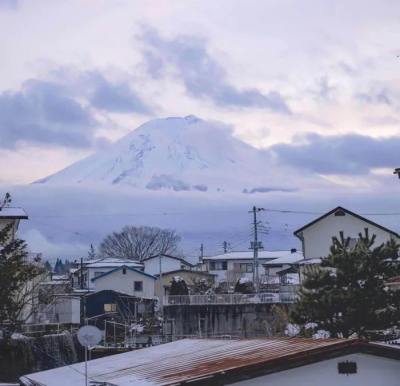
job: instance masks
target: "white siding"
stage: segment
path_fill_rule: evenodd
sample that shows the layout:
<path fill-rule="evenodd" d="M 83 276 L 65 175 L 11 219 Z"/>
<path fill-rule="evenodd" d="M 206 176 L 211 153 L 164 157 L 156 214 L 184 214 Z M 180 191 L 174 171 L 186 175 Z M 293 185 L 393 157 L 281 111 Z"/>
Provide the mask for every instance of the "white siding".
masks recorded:
<path fill-rule="evenodd" d="M 17 231 L 19 223 L 20 220 L 8 219 L 0 219 L 0 230 L 1 230 L 10 224 L 13 224 L 10 237 L 15 238 L 15 235 Z"/>
<path fill-rule="evenodd" d="M 177 259 L 173 259 L 166 256 L 162 256 L 161 259 L 161 266 L 162 272 L 168 272 L 178 270 L 180 270 L 182 262 L 181 261 Z M 160 270 L 160 259 L 157 257 L 145 261 L 143 262 L 145 266 L 145 272 L 150 274 L 153 275 L 159 274 Z"/>
<path fill-rule="evenodd" d="M 387 241 L 393 236 L 389 233 L 347 213 L 343 216 L 336 216 L 332 214 L 311 226 L 303 231 L 304 245 L 304 250 L 303 252 L 306 259 L 324 257 L 328 256 L 332 242 L 332 237 L 335 236 L 339 237 L 340 231 L 343 231 L 345 237 L 358 238 L 359 233 L 364 233 L 364 229 L 367 228 L 371 237 L 374 233 L 376 236 L 376 240 L 375 245 L 377 246 Z"/>
<path fill-rule="evenodd" d="M 318 363 L 276 373 L 241 382 L 234 383 L 238 386 L 263 386 L 267 385 L 280 386 L 348 386 L 375 386 L 379 385 L 392 386 L 399 385 L 400 365 L 400 361 L 391 360 L 362 354 L 354 354 L 334 359 L 328 360 Z M 348 375 L 339 374 L 337 368 L 338 362 L 342 362 L 346 360 L 357 363 L 357 374 Z"/>
<path fill-rule="evenodd" d="M 65 323 L 70 324 L 68 323 L 79 324 L 80 322 L 80 298 L 75 297 L 61 297 L 57 299 L 55 306 L 55 312 L 58 316 L 59 323 Z"/>
<path fill-rule="evenodd" d="M 126 269 L 126 274 L 123 274 L 123 268 L 116 271 L 96 280 L 92 284 L 94 287 L 95 292 L 106 290 L 111 290 L 118 291 L 134 295 L 140 297 L 154 297 L 154 285 L 155 280 L 152 278 L 137 272 L 135 272 L 129 269 Z M 134 291 L 134 282 L 143 282 L 143 291 Z"/>

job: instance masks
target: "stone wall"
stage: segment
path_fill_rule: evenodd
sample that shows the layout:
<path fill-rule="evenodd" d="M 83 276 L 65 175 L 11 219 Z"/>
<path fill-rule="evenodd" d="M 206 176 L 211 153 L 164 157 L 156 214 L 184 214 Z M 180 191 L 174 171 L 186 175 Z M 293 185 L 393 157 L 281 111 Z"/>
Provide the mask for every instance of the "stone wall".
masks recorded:
<path fill-rule="evenodd" d="M 243 337 L 268 337 L 266 320 L 270 313 L 271 304 L 240 304 L 236 305 L 204 305 L 198 306 L 190 305 L 168 306 L 164 308 L 165 320 L 173 319 L 175 326 L 175 335 L 196 335 L 199 331 L 199 320 L 203 337 L 224 334 Z"/>

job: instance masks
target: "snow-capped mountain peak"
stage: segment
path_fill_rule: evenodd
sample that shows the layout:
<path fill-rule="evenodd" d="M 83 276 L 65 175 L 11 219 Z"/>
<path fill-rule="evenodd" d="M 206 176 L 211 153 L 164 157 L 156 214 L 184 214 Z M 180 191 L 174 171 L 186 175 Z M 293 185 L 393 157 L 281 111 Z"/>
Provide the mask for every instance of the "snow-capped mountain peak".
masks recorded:
<path fill-rule="evenodd" d="M 110 149 L 96 153 L 50 176 L 35 182 L 38 183 L 58 183 L 109 184 L 130 186 L 152 190 L 169 189 L 177 191 L 185 190 L 208 191 L 225 191 L 248 192 L 290 189 L 294 187 L 286 183 L 282 174 L 277 171 L 269 155 L 234 137 L 228 128 L 220 124 L 207 122 L 192 115 L 182 118 L 170 118 L 150 120 L 113 144 Z"/>

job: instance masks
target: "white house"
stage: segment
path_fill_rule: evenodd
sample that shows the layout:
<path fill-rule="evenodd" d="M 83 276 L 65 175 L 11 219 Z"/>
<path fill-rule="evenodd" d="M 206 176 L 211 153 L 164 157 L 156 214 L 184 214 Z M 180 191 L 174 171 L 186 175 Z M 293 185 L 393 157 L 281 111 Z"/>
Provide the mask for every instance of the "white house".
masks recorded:
<path fill-rule="evenodd" d="M 176 257 L 164 254 L 160 255 L 154 256 L 141 260 L 144 265 L 144 271 L 149 274 L 154 275 L 159 274 L 161 269 L 161 273 L 175 271 L 185 269 L 189 270 L 195 267 L 194 265 L 181 258 Z"/>
<path fill-rule="evenodd" d="M 111 290 L 136 296 L 137 297 L 150 298 L 154 297 L 155 286 L 154 283 L 158 278 L 135 268 L 133 268 L 127 265 L 123 265 L 92 278 L 91 281 L 94 286 L 94 292 L 105 290 Z"/>
<path fill-rule="evenodd" d="M 20 223 L 20 220 L 26 219 L 27 221 L 28 217 L 26 212 L 22 208 L 14 207 L 0 207 L 0 229 L 2 229 L 11 224 L 12 224 L 11 235 L 12 239 L 14 239 Z"/>
<path fill-rule="evenodd" d="M 400 237 L 397 233 L 378 224 L 370 220 L 339 206 L 313 221 L 294 232 L 294 235 L 300 239 L 302 243 L 302 248 L 305 259 L 317 259 L 328 255 L 332 244 L 332 237 L 339 237 L 340 232 L 343 232 L 345 238 L 350 237 L 350 246 L 355 245 L 359 237 L 359 233 L 364 234 L 364 229 L 368 228 L 369 236 L 376 235 L 376 245 L 379 245 L 391 239 L 395 239 L 396 241 L 400 241 Z"/>
<path fill-rule="evenodd" d="M 299 284 L 300 278 L 298 272 L 292 270 L 292 265 L 296 263 L 304 261 L 304 257 L 303 254 L 295 249 L 292 249 L 289 253 L 276 259 L 265 262 L 263 266 L 265 269 L 265 279 L 264 283 L 266 284 L 270 283 L 271 284 Z"/>
<path fill-rule="evenodd" d="M 217 281 L 221 282 L 226 281 L 229 276 L 234 276 L 233 281 L 237 281 L 236 279 L 244 277 L 252 280 L 253 276 L 253 251 L 237 251 L 213 256 L 203 257 L 202 269 L 217 276 Z M 289 250 L 271 251 L 261 250 L 258 252 L 259 268 L 260 275 L 263 272 L 261 266 L 268 262 L 272 261 L 276 259 L 290 255 L 295 251 L 297 260 L 302 259 L 302 255 L 295 250 Z"/>
<path fill-rule="evenodd" d="M 77 290 L 82 289 L 87 291 L 94 290 L 92 279 L 115 269 L 123 265 L 132 268 L 139 270 L 144 270 L 144 265 L 139 262 L 135 261 L 129 261 L 120 259 L 112 258 L 105 258 L 103 259 L 99 259 L 83 261 L 83 263 L 79 264 L 78 269 L 73 271 L 71 274 L 71 287 Z"/>

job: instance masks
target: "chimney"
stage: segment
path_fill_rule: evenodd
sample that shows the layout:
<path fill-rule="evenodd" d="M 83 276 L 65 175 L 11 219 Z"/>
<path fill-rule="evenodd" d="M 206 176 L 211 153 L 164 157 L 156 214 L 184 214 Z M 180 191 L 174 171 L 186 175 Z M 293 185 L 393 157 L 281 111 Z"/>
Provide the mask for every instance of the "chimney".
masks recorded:
<path fill-rule="evenodd" d="M 297 249 L 296 248 L 292 248 L 291 251 L 291 253 L 296 253 L 297 251 Z"/>

